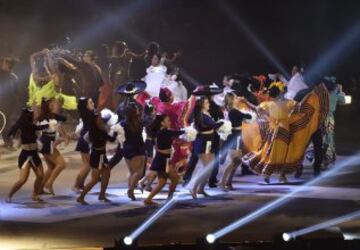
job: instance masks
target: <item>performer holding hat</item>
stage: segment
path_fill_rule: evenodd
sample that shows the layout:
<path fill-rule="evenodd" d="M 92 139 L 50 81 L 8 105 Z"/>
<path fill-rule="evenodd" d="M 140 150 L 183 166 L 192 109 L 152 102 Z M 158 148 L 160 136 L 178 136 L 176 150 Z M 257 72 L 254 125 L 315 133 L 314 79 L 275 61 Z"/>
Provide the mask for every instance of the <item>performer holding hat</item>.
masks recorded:
<path fill-rule="evenodd" d="M 219 96 L 223 91 L 222 89 L 214 85 L 210 86 L 201 86 L 196 89 L 193 93 L 194 96 L 206 96 L 210 106 L 209 109 L 209 113 L 213 120 L 217 121 L 224 118 L 224 115 L 221 109 L 221 107 L 216 104 L 212 99 L 213 96 Z M 216 159 L 213 170 L 212 170 L 210 179 L 209 180 L 209 187 L 216 187 L 217 180 L 216 179 L 218 172 L 220 161 L 219 155 L 220 145 L 220 139 L 216 132 L 214 138 L 213 148 L 216 155 Z M 185 182 L 184 185 L 185 185 L 191 180 L 192 174 L 198 162 L 198 155 L 194 151 L 194 146 L 188 165 L 186 172 L 183 178 Z"/>
<path fill-rule="evenodd" d="M 218 142 L 216 138 L 215 130 L 219 128 L 224 122 L 216 122 L 212 115 L 209 113 L 210 107 L 210 100 L 208 96 L 221 93 L 222 89 L 216 87 L 206 86 L 202 86 L 193 92 L 193 96 L 194 95 L 202 96 L 196 102 L 194 112 L 194 121 L 195 127 L 199 132 L 193 144 L 193 148 L 192 155 L 196 155 L 198 158 L 193 158 L 193 160 L 197 161 L 196 166 L 201 164 L 200 176 L 196 176 L 191 192 L 194 199 L 196 199 L 198 193 L 208 196 L 204 189 L 207 181 L 210 176 L 212 171 L 208 169 L 211 165 L 216 164 L 215 157 L 215 153 L 218 149 Z"/>
<path fill-rule="evenodd" d="M 139 81 L 134 81 L 118 88 L 117 93 L 124 95 L 128 98 L 120 106 L 118 113 L 121 109 L 121 126 L 123 127 L 125 134 L 125 140 L 123 144 L 123 155 L 130 172 L 127 192 L 128 196 L 131 200 L 136 200 L 134 193 L 134 191 L 140 178 L 142 177 L 145 165 L 145 145 L 142 134 L 145 124 L 143 117 L 143 107 L 134 100 L 134 95 L 141 93 L 146 87 L 146 83 Z M 115 163 L 111 163 L 112 166 Z"/>

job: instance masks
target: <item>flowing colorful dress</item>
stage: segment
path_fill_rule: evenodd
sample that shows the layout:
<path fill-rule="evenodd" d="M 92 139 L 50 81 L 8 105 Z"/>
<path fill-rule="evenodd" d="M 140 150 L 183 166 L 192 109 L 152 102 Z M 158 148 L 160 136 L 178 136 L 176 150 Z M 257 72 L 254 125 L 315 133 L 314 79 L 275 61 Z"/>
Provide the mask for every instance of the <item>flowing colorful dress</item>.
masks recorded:
<path fill-rule="evenodd" d="M 268 176 L 275 172 L 283 174 L 289 174 L 295 172 L 302 164 L 305 150 L 309 143 L 311 136 L 319 127 L 324 122 L 329 110 L 329 100 L 328 93 L 324 85 L 322 84 L 314 88 L 299 104 L 299 108 L 294 109 L 294 102 L 286 100 L 265 102 L 260 105 L 269 112 L 269 118 L 266 123 L 263 119 L 258 119 L 257 123 L 243 127 L 244 147 L 249 151 L 243 158 L 243 162 L 251 168 L 254 172 Z M 253 144 L 249 135 L 260 140 Z"/>

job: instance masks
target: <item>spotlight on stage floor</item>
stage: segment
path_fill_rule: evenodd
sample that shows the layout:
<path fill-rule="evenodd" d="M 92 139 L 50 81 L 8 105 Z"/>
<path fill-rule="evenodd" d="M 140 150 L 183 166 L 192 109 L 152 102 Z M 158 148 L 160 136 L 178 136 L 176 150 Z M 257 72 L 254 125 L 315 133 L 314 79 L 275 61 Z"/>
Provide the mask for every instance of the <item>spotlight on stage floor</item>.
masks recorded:
<path fill-rule="evenodd" d="M 291 232 L 283 234 L 283 238 L 284 240 L 298 237 L 307 234 L 320 230 L 329 228 L 342 223 L 347 222 L 360 217 L 360 210 L 357 211 L 340 217 L 339 217 L 320 223 L 306 228 Z"/>
<path fill-rule="evenodd" d="M 216 158 L 211 162 L 209 163 L 208 167 L 199 171 L 199 173 L 195 175 L 195 172 L 193 175 L 190 182 L 183 188 L 178 192 L 169 200 L 158 209 L 137 228 L 128 236 L 133 240 L 136 239 L 146 230 L 171 208 L 173 207 L 183 194 L 189 194 L 189 192 L 188 188 L 191 187 L 198 181 L 209 175 L 213 168 L 216 162 Z M 228 149 L 232 147 L 230 146 L 236 142 L 236 140 L 233 140 L 233 141 L 229 143 L 228 148 L 227 147 L 223 148 L 224 152 Z M 210 241 L 212 238 L 212 236 L 210 236 Z M 214 242 L 216 240 L 216 236 L 215 238 Z"/>
<path fill-rule="evenodd" d="M 292 238 L 292 236 L 291 235 L 287 233 L 283 233 L 282 237 L 285 242 L 287 242 L 291 240 Z"/>
<path fill-rule="evenodd" d="M 227 234 L 228 234 L 239 228 L 244 226 L 253 221 L 264 215 L 269 213 L 275 209 L 280 207 L 288 203 L 292 199 L 293 199 L 296 194 L 303 191 L 307 188 L 317 184 L 328 177 L 332 177 L 336 176 L 339 172 L 345 168 L 349 168 L 351 166 L 355 166 L 360 163 L 360 153 L 358 153 L 352 156 L 351 156 L 346 159 L 339 161 L 334 165 L 332 169 L 328 170 L 318 177 L 297 188 L 281 197 L 271 202 L 249 214 L 235 221 L 229 225 L 213 233 L 215 240 L 220 238 Z"/>
<path fill-rule="evenodd" d="M 209 244 L 213 244 L 215 241 L 215 236 L 213 234 L 209 234 L 206 236 L 206 240 Z"/>
<path fill-rule="evenodd" d="M 126 237 L 121 237 L 115 240 L 115 245 L 117 250 L 131 250 L 138 249 L 138 244 L 137 239 L 134 239 L 130 236 L 124 236 Z"/>
<path fill-rule="evenodd" d="M 196 239 L 196 244 L 199 249 L 204 250 L 215 249 L 219 249 L 219 247 L 220 247 L 218 243 L 215 239 L 214 235 L 210 234 L 207 235 Z"/>

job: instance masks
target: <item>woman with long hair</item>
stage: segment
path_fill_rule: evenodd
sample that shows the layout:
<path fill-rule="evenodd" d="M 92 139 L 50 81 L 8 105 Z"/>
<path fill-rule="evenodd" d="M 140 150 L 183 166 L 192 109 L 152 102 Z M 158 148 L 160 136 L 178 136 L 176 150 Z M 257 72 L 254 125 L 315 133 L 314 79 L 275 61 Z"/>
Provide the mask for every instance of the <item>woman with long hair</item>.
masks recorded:
<path fill-rule="evenodd" d="M 243 119 L 251 119 L 251 115 L 243 113 L 235 107 L 239 106 L 239 102 L 243 101 L 244 99 L 243 97 L 236 95 L 236 90 L 235 93 L 228 93 L 225 97 L 225 106 L 228 112 L 228 118 L 232 125 L 232 133 L 228 137 L 223 146 L 223 150 L 228 151 L 227 164 L 225 168 L 223 176 L 220 183 L 220 187 L 224 190 L 232 190 L 232 179 L 234 175 L 236 170 L 241 164 L 242 151 L 241 148 L 242 141 L 241 134 L 241 128 Z"/>
<path fill-rule="evenodd" d="M 171 147 L 173 138 L 178 136 L 184 133 L 184 131 L 176 131 L 170 130 L 171 124 L 170 118 L 166 115 L 158 115 L 155 119 L 153 123 L 150 127 L 151 134 L 155 136 L 156 146 L 156 154 L 154 159 L 149 170 L 157 172 L 158 180 L 158 185 L 153 189 L 149 195 L 146 200 L 144 200 L 145 205 L 150 205 L 157 204 L 152 201 L 152 199 L 156 194 L 160 192 L 166 183 L 167 179 L 169 178 L 171 182 L 170 187 L 169 185 L 168 199 L 170 199 L 175 191 L 178 180 L 178 176 L 173 167 L 174 166 L 170 166 L 169 159 L 171 155 L 172 151 Z"/>
<path fill-rule="evenodd" d="M 80 152 L 82 163 L 80 170 L 75 180 L 75 183 L 72 189 L 77 193 L 84 189 L 85 180 L 89 173 L 91 169 L 90 164 L 90 149 L 89 144 L 84 138 L 85 134 L 89 131 L 89 123 L 94 122 L 95 112 L 94 114 L 95 108 L 95 104 L 91 98 L 81 97 L 78 101 L 78 112 L 81 120 L 81 124 L 78 128 L 78 136 L 79 136 L 76 147 L 76 151 Z"/>
<path fill-rule="evenodd" d="M 33 111 L 28 109 L 24 109 L 19 119 L 11 129 L 8 136 L 14 136 L 19 129 L 21 132 L 21 141 L 22 149 L 18 158 L 18 164 L 20 171 L 20 176 L 11 189 L 6 200 L 6 202 L 10 203 L 14 194 L 25 184 L 28 179 L 31 169 L 33 170 L 36 176 L 32 198 L 33 201 L 42 201 L 39 196 L 41 191 L 41 185 L 43 178 L 44 174 L 42 162 L 39 156 L 38 152 L 37 137 L 36 132 L 48 128 L 49 124 L 39 126 L 34 124 Z"/>
<path fill-rule="evenodd" d="M 92 170 L 91 173 L 91 179 L 85 186 L 79 197 L 78 197 L 76 201 L 84 205 L 88 205 L 85 199 L 86 194 L 94 187 L 101 176 L 101 186 L 99 195 L 98 200 L 106 202 L 111 202 L 106 196 L 106 190 L 109 182 L 110 176 L 110 169 L 106 155 L 106 142 L 111 140 L 111 142 L 115 141 L 117 135 L 109 136 L 105 128 L 105 124 L 100 115 L 95 115 L 93 122 L 89 122 L 89 129 L 88 134 L 89 140 L 91 144 L 91 151 L 89 160 L 89 164 Z"/>
<path fill-rule="evenodd" d="M 214 152 L 215 134 L 216 130 L 224 123 L 222 122 L 215 122 L 209 113 L 210 103 L 208 97 L 203 96 L 196 101 L 194 111 L 194 121 L 195 127 L 199 132 L 193 144 L 193 153 L 199 156 L 199 160 L 197 164 L 198 167 L 201 166 L 200 175 L 194 176 L 195 180 L 191 193 L 193 198 L 196 199 L 198 194 L 202 194 L 205 196 L 209 196 L 205 191 L 205 186 L 211 174 L 212 168 L 213 163 L 215 158 Z"/>
<path fill-rule="evenodd" d="M 128 197 L 132 200 L 136 200 L 134 193 L 134 191 L 140 178 L 142 177 L 145 164 L 145 146 L 142 134 L 143 129 L 144 125 L 143 124 L 141 111 L 138 106 L 134 103 L 130 103 L 125 110 L 125 119 L 121 124 L 124 129 L 125 135 L 125 139 L 123 147 L 123 154 L 130 173 L 128 181 L 128 189 L 127 193 Z"/>
<path fill-rule="evenodd" d="M 58 143 L 57 136 L 58 132 L 68 143 L 68 137 L 62 128 L 61 130 L 59 124 L 66 121 L 66 117 L 63 116 L 57 113 L 59 108 L 59 100 L 52 98 L 47 100 L 43 99 L 40 110 L 40 115 L 38 120 L 39 125 L 46 124 L 52 120 L 58 124 L 55 128 L 48 128 L 43 131 L 40 140 L 42 144 L 42 149 L 39 151 L 43 154 L 47 167 L 42 184 L 42 192 L 45 193 L 44 189 L 47 189 L 52 195 L 56 194 L 54 192 L 53 185 L 56 179 L 59 175 L 65 168 L 65 161 L 63 157 L 59 151 L 56 147 L 57 141 Z"/>

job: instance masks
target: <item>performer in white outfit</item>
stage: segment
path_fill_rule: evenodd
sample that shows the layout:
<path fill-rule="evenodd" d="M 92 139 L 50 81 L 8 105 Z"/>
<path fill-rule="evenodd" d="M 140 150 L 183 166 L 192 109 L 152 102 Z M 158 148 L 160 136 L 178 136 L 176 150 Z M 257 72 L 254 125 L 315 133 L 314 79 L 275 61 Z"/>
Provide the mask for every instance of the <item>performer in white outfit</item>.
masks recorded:
<path fill-rule="evenodd" d="M 166 86 L 172 93 L 174 98 L 174 102 L 186 101 L 188 98 L 188 92 L 182 81 L 178 80 L 179 70 L 177 67 L 171 74 L 167 75 L 166 80 Z"/>
<path fill-rule="evenodd" d="M 284 82 L 286 84 L 287 90 L 285 94 L 285 98 L 289 100 L 294 100 L 297 94 L 301 91 L 309 88 L 309 87 L 304 81 L 303 74 L 302 76 L 301 71 L 297 65 L 294 65 L 292 69 L 292 76 L 289 81 L 283 76 L 279 74 L 273 75 L 269 74 L 269 78 L 272 79 L 272 77 L 278 77 L 280 81 Z"/>
<path fill-rule="evenodd" d="M 147 73 L 144 79 L 145 83 L 146 82 L 147 86 L 145 90 L 147 92 L 153 97 L 157 97 L 159 96 L 160 88 L 163 87 L 165 80 L 167 69 L 167 67 L 161 63 L 161 57 L 159 54 L 155 54 L 152 58 L 150 67 L 148 67 L 146 71 Z"/>

